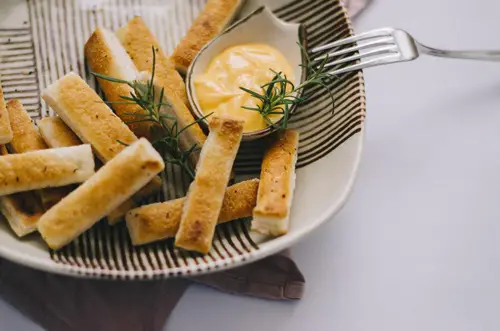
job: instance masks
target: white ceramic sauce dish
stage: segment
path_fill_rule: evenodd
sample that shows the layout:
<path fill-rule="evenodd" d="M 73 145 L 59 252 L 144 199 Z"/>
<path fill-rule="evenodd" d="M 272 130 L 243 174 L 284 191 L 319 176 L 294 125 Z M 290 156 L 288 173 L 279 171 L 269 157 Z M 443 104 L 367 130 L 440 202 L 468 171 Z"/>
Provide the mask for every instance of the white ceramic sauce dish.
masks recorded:
<path fill-rule="evenodd" d="M 188 70 L 186 76 L 186 81 L 187 93 L 193 114 L 197 119 L 201 119 L 205 114 L 199 105 L 195 83 L 197 77 L 203 74 L 213 59 L 219 54 L 230 47 L 245 44 L 266 44 L 276 49 L 285 55 L 290 65 L 294 71 L 295 83 L 299 84 L 305 79 L 307 74 L 306 69 L 301 65 L 305 63 L 306 59 L 299 44 L 306 48 L 306 39 L 304 27 L 300 24 L 288 23 L 283 21 L 276 17 L 268 7 L 263 6 L 254 11 L 247 16 L 241 19 L 228 28 L 216 38 L 203 47 L 193 61 Z M 249 141 L 261 138 L 268 135 L 273 132 L 275 127 L 279 126 L 281 119 L 273 127 L 269 126 L 261 130 L 243 133 L 243 141 Z M 206 130 L 207 123 L 207 119 L 200 122 Z M 295 106 L 290 109 L 290 114 L 294 114 Z"/>

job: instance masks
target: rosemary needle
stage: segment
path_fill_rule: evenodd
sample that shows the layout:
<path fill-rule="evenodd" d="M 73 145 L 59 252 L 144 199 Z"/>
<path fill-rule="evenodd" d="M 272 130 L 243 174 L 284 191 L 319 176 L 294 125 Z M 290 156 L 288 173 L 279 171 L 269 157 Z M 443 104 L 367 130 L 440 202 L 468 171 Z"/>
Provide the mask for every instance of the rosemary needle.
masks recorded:
<path fill-rule="evenodd" d="M 167 114 L 161 111 L 161 107 L 171 107 L 170 103 L 164 99 L 164 88 L 161 89 L 159 96 L 155 96 L 154 81 L 156 61 L 156 53 L 154 47 L 152 47 L 153 54 L 151 78 L 147 82 L 123 80 L 92 72 L 94 76 L 101 79 L 119 84 L 125 84 L 131 87 L 132 90 L 129 96 L 119 96 L 124 101 L 106 102 L 109 104 L 136 104 L 145 111 L 142 113 L 124 113 L 134 118 L 126 124 L 147 122 L 152 123 L 150 127 L 150 135 L 153 139 L 152 144 L 163 156 L 166 163 L 175 164 L 179 166 L 182 170 L 191 180 L 194 179 L 195 173 L 192 165 L 189 159 L 192 153 L 196 152 L 200 147 L 194 144 L 185 150 L 180 149 L 180 135 L 190 127 L 206 119 L 210 114 L 196 120 L 183 128 L 179 128 L 177 120 L 175 116 Z M 122 141 L 117 142 L 124 144 Z"/>
<path fill-rule="evenodd" d="M 287 129 L 291 108 L 307 101 L 307 97 L 298 97 L 305 88 L 318 85 L 326 89 L 331 97 L 332 105 L 334 104 L 334 98 L 327 83 L 332 79 L 329 73 L 325 71 L 325 66 L 329 59 L 327 55 L 319 64 L 311 62 L 306 50 L 300 43 L 299 45 L 307 63 L 307 65 L 301 64 L 301 66 L 306 68 L 309 76 L 305 81 L 298 85 L 289 80 L 286 75 L 280 72 L 270 69 L 274 74 L 271 81 L 261 86 L 261 93 L 242 87 L 239 88 L 259 101 L 255 107 L 241 106 L 245 109 L 259 112 L 266 122 L 272 127 L 276 126 L 280 129 Z M 281 115 L 282 119 L 279 127 L 270 117 L 270 115 Z"/>

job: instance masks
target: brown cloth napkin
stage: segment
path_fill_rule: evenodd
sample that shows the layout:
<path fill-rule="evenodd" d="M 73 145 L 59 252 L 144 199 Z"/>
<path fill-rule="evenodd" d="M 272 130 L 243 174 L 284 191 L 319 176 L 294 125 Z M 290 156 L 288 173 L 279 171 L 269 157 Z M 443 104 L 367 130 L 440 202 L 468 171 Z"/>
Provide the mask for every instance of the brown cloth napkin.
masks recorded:
<path fill-rule="evenodd" d="M 80 279 L 50 274 L 20 266 L 4 260 L 0 260 L 0 297 L 45 329 L 52 331 L 133 331 L 137 330 L 160 331 L 177 303 L 190 283 L 188 280 L 180 279 L 153 281 L 115 281 Z M 215 274 L 211 274 L 192 279 L 196 282 L 206 284 L 230 293 L 251 295 L 260 298 L 281 300 L 298 299 L 302 296 L 305 282 L 301 272 L 285 252 L 248 265 Z"/>
<path fill-rule="evenodd" d="M 115 281 L 80 279 L 50 274 L 28 268 L 0 259 L 0 297 L 43 328 L 50 331 L 134 331 L 138 330 L 161 331 L 167 319 L 186 289 L 192 281 L 210 286 L 229 293 L 248 295 L 266 299 L 282 300 L 301 299 L 304 289 L 305 279 L 287 251 L 257 262 L 234 269 L 197 277 L 190 280 L 180 279 L 152 281 Z M 372 0 L 343 0 L 351 15 L 355 15 Z"/>

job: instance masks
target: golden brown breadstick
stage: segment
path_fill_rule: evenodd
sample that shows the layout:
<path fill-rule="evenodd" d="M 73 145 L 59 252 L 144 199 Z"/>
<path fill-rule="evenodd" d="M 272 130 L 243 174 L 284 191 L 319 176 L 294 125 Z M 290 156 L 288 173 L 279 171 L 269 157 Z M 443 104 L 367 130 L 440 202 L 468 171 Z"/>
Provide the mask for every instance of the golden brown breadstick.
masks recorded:
<path fill-rule="evenodd" d="M 70 242 L 128 199 L 164 168 L 164 164 L 161 157 L 146 139 L 140 139 L 103 166 L 97 173 L 44 214 L 38 223 L 38 230 L 51 249 L 58 249 Z"/>
<path fill-rule="evenodd" d="M 31 119 L 28 113 L 24 109 L 22 105 L 18 100 L 14 99 L 9 101 L 7 104 L 7 108 L 9 115 L 10 122 L 13 133 L 13 137 L 9 145 L 9 149 L 14 153 L 22 153 L 40 150 L 48 148 Z"/>
<path fill-rule="evenodd" d="M 127 225 L 133 245 L 141 245 L 168 238 L 174 237 L 178 230 L 185 198 L 181 198 L 175 200 L 147 205 L 129 211 L 126 216 Z M 257 191 L 259 183 L 259 179 L 254 179 L 241 182 L 227 188 L 222 205 L 220 214 L 218 220 L 218 224 L 237 219 L 251 216 L 252 211 L 256 204 Z"/>
<path fill-rule="evenodd" d="M 69 73 L 46 88 L 42 93 L 42 97 L 47 103 L 83 142 L 91 144 L 96 154 L 104 163 L 110 160 L 123 150 L 129 144 L 135 142 L 137 138 L 134 134 L 120 118 L 116 116 L 106 104 L 101 99 L 95 91 L 79 76 L 74 73 Z"/>
<path fill-rule="evenodd" d="M 37 124 L 40 134 L 46 143 L 50 148 L 54 148 L 76 146 L 83 144 L 80 140 L 59 117 L 53 116 L 55 117 L 46 117 L 38 121 Z M 68 186 L 52 188 L 42 190 L 42 194 L 40 196 L 43 207 L 47 210 L 49 209 L 77 187 L 73 185 Z"/>
<path fill-rule="evenodd" d="M 42 98 L 46 101 L 49 106 L 54 109 L 60 117 L 82 141 L 91 144 L 96 154 L 104 163 L 109 161 L 119 153 L 125 149 L 126 145 L 137 141 L 137 138 L 131 130 L 111 110 L 100 98 L 94 90 L 88 86 L 86 82 L 80 77 L 74 73 L 69 73 L 45 89 L 42 94 Z M 161 189 L 161 181 L 159 177 L 156 177 L 137 194 L 141 197 L 157 192 Z M 128 211 L 122 209 L 122 216 Z"/>
<path fill-rule="evenodd" d="M 60 117 L 53 116 L 55 117 L 46 117 L 38 121 L 37 124 L 41 135 L 48 146 L 52 148 L 65 147 L 75 146 L 83 144 L 82 142 L 68 126 L 64 123 Z"/>
<path fill-rule="evenodd" d="M 134 195 L 133 199 L 130 199 L 121 204 L 120 206 L 108 214 L 107 217 L 108 222 L 110 225 L 114 225 L 124 220 L 125 214 L 132 209 L 139 205 L 135 202 L 140 202 L 158 193 L 161 188 L 161 182 L 159 177 L 157 176 L 149 183 Z"/>
<path fill-rule="evenodd" d="M 0 86 L 0 144 L 5 144 L 9 143 L 12 139 L 13 134 L 11 129 L 8 111 L 7 110 L 3 94 L 3 90 Z"/>
<path fill-rule="evenodd" d="M 253 212 L 252 230 L 267 235 L 279 236 L 288 233 L 290 212 L 295 184 L 295 166 L 297 158 L 297 153 L 299 137 L 298 132 L 291 130 L 286 130 L 279 135 L 278 139 L 274 142 L 266 153 L 263 160 L 261 174 L 261 181 L 259 187 L 257 205 Z"/>
<path fill-rule="evenodd" d="M 170 97 L 174 95 L 187 106 L 189 106 L 189 102 L 187 98 L 185 84 L 183 79 L 175 68 L 175 64 L 165 55 L 155 37 L 149 29 L 141 17 L 138 16 L 131 19 L 127 24 L 116 31 L 116 35 L 134 63 L 138 71 L 147 71 L 151 73 L 153 62 L 152 46 L 156 52 L 155 76 L 161 83 Z"/>
<path fill-rule="evenodd" d="M 205 6 L 188 31 L 187 34 L 181 41 L 172 54 L 172 57 L 177 69 L 184 74 L 202 47 L 215 37 L 230 24 L 238 10 L 241 0 L 208 0 Z"/>
<path fill-rule="evenodd" d="M 107 215 L 107 220 L 110 225 L 114 225 L 124 220 L 126 213 L 137 206 L 133 199 L 129 199 L 123 203 L 118 207 Z"/>
<path fill-rule="evenodd" d="M 90 68 L 93 72 L 111 77 L 128 81 L 132 81 L 136 79 L 138 72 L 134 64 L 122 46 L 114 33 L 105 29 L 97 28 L 86 43 L 84 51 L 87 62 Z M 132 114 L 144 114 L 144 110 L 136 104 L 113 104 L 112 107 L 116 113 L 130 128 L 138 137 L 149 137 L 151 122 L 131 123 L 129 122 L 142 119 Z M 131 86 L 108 81 L 98 78 L 99 84 L 106 97 L 107 101 L 112 102 L 123 102 L 122 96 L 130 97 L 132 90 Z M 144 51 L 149 52 L 149 49 Z"/>
<path fill-rule="evenodd" d="M 91 177 L 94 173 L 94 159 L 90 145 L 83 145 L 79 146 L 53 149 L 49 149 L 19 154 L 11 154 L 0 157 L 0 195 L 6 195 L 19 192 L 45 188 L 63 186 L 76 183 L 80 183 Z"/>
<path fill-rule="evenodd" d="M 37 123 L 41 134 L 47 144 L 51 147 L 66 147 L 79 145 L 83 143 L 59 117 L 47 117 L 42 119 Z M 75 187 L 66 188 L 65 186 L 60 188 L 53 188 L 48 190 L 44 190 L 44 194 L 42 198 L 43 205 L 46 209 L 61 200 L 63 196 L 67 195 Z M 122 220 L 127 211 L 128 211 L 136 206 L 133 200 L 128 200 L 111 212 L 107 217 L 110 224 L 114 224 Z M 138 194 L 142 193 L 143 196 L 148 196 L 154 194 L 156 190 L 153 191 L 141 190 Z M 153 186 L 149 184 L 148 188 L 152 188 Z"/>
<path fill-rule="evenodd" d="M 210 131 L 207 141 L 202 149 L 194 181 L 190 185 L 185 202 L 179 230 L 176 236 L 175 246 L 202 253 L 206 253 L 210 250 L 216 224 L 221 210 L 222 204 L 234 161 L 242 138 L 244 122 L 240 120 L 213 116 L 209 124 Z"/>
<path fill-rule="evenodd" d="M 158 104 L 160 101 L 160 96 L 163 94 L 162 102 L 170 104 L 167 106 L 163 106 L 159 109 L 161 113 L 171 115 L 176 118 L 179 130 L 185 127 L 189 127 L 181 133 L 179 137 L 179 148 L 184 151 L 189 150 L 195 144 L 199 150 L 190 153 L 190 159 L 193 166 L 196 166 L 199 158 L 199 151 L 205 142 L 206 141 L 206 137 L 198 124 L 192 124 L 195 120 L 187 107 L 178 99 L 174 95 L 173 99 L 167 94 L 162 93 L 163 86 L 161 82 L 155 78 L 153 86 L 155 93 L 155 100 Z M 138 77 L 138 80 L 146 82 L 149 81 L 151 76 L 149 72 L 141 72 Z"/>
<path fill-rule="evenodd" d="M 22 153 L 40 150 L 48 148 L 39 131 L 34 125 L 29 115 L 24 109 L 21 103 L 17 100 L 10 100 L 7 105 L 13 133 L 13 137 L 9 145 L 8 145 L 13 153 Z M 48 188 L 35 192 L 39 197 L 44 208 L 48 209 L 57 202 L 69 193 L 74 187 L 73 185 L 66 187 Z"/>
<path fill-rule="evenodd" d="M 168 102 L 172 107 L 162 107 L 163 111 L 168 110 L 168 112 L 177 118 L 179 128 L 190 127 L 180 135 L 181 150 L 188 150 L 193 144 L 197 144 L 201 148 L 206 139 L 205 135 L 198 124 L 191 125 L 195 120 L 188 107 L 189 104 L 187 99 L 185 85 L 183 79 L 175 69 L 174 65 L 170 59 L 166 57 L 160 48 L 156 39 L 140 17 L 136 17 L 131 20 L 123 27 L 115 32 L 136 66 L 138 70 L 142 71 L 137 79 L 149 82 L 151 75 L 153 59 L 152 47 L 154 47 L 156 53 L 155 68 L 155 93 L 158 103 L 162 88 L 164 92 L 164 97 L 163 102 Z M 194 165 L 196 165 L 198 153 L 192 153 L 192 160 Z"/>

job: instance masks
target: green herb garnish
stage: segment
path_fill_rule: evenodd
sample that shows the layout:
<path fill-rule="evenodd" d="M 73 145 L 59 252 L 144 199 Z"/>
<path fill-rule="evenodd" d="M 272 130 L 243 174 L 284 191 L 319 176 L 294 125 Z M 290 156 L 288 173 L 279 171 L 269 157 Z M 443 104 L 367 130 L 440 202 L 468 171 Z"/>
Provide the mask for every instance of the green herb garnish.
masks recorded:
<path fill-rule="evenodd" d="M 126 113 L 124 115 L 133 116 L 135 120 L 127 121 L 126 124 L 148 122 L 154 124 L 150 126 L 151 136 L 153 140 L 152 144 L 164 158 L 165 163 L 178 165 L 191 180 L 194 179 L 195 173 L 192 165 L 189 159 L 191 154 L 200 149 L 196 143 L 183 151 L 180 146 L 180 135 L 191 126 L 197 124 L 207 118 L 210 114 L 196 120 L 183 128 L 179 128 L 176 117 L 161 111 L 162 106 L 171 108 L 171 104 L 164 100 L 164 88 L 162 88 L 157 100 L 153 83 L 155 73 L 156 57 L 154 47 L 152 47 L 153 55 L 153 61 L 151 77 L 147 82 L 123 80 L 92 72 L 95 77 L 108 81 L 120 84 L 125 84 L 133 88 L 129 96 L 119 96 L 125 101 L 105 102 L 108 104 L 136 104 L 144 110 L 144 113 Z"/>
<path fill-rule="evenodd" d="M 329 59 L 328 55 L 318 63 L 318 61 L 312 62 L 304 47 L 299 43 L 303 55 L 306 59 L 306 64 L 301 64 L 301 67 L 306 67 L 309 77 L 299 85 L 295 86 L 283 73 L 270 69 L 275 74 L 271 81 L 261 86 L 261 93 L 242 87 L 239 88 L 260 101 L 256 107 L 251 107 L 241 106 L 245 109 L 259 112 L 269 125 L 281 129 L 286 129 L 290 118 L 290 112 L 293 107 L 301 104 L 307 101 L 307 97 L 303 96 L 299 97 L 300 93 L 306 88 L 318 85 L 326 89 L 331 97 L 333 107 L 334 99 L 327 82 L 331 80 L 329 73 L 325 71 L 325 66 Z M 270 117 L 270 115 L 282 115 L 281 125 L 277 125 Z"/>

